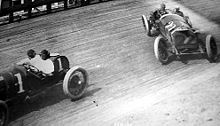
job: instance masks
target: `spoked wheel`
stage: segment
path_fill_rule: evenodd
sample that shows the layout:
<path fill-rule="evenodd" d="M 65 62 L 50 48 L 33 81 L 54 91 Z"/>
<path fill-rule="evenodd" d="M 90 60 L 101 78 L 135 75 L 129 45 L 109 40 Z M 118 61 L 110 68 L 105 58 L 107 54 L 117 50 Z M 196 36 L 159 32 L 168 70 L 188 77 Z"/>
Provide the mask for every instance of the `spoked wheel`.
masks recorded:
<path fill-rule="evenodd" d="M 63 87 L 64 93 L 70 97 L 71 97 L 72 100 L 79 100 L 77 99 L 81 98 L 85 91 L 88 84 L 88 76 L 87 71 L 80 67 L 74 67 L 70 69 L 67 73 L 64 78 L 63 85 Z"/>
<path fill-rule="evenodd" d="M 211 62 L 215 62 L 217 59 L 217 55 L 218 51 L 216 42 L 215 41 L 214 37 L 211 36 L 213 35 L 207 35 L 206 38 L 206 49 L 207 57 L 210 63 Z"/>
<path fill-rule="evenodd" d="M 150 23 L 148 19 L 147 19 L 145 15 L 142 15 L 142 20 L 145 31 L 146 31 L 148 36 L 152 36 Z"/>
<path fill-rule="evenodd" d="M 168 59 L 169 57 L 167 47 L 165 42 L 167 41 L 161 36 L 159 36 L 155 39 L 154 46 L 154 50 L 155 56 L 159 62 L 160 61 L 162 64 L 166 64 L 168 63 Z"/>
<path fill-rule="evenodd" d="M 0 102 L 0 126 L 6 126 L 7 125 L 8 115 L 8 108 L 5 102 L 1 101 Z"/>

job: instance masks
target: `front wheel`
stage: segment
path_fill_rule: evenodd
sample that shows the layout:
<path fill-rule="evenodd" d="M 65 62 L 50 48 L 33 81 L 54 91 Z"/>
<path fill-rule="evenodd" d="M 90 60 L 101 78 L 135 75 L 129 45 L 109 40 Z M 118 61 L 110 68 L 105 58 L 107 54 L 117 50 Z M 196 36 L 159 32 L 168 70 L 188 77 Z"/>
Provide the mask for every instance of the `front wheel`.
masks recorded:
<path fill-rule="evenodd" d="M 77 99 L 81 98 L 85 91 L 87 87 L 88 83 L 88 76 L 87 71 L 80 67 L 76 67 L 78 66 L 71 68 L 67 73 L 64 78 L 63 85 L 63 89 L 65 94 L 69 96 L 72 100 L 79 100 Z"/>
<path fill-rule="evenodd" d="M 8 115 L 8 108 L 5 102 L 0 100 L 0 126 L 6 126 L 7 125 Z"/>
<path fill-rule="evenodd" d="M 162 64 L 166 64 L 168 63 L 168 59 L 169 57 L 167 48 L 166 44 L 166 41 L 161 35 L 159 36 L 155 39 L 154 46 L 154 51 L 156 59 L 162 63 Z"/>
<path fill-rule="evenodd" d="M 147 19 L 145 15 L 142 15 L 142 21 L 145 31 L 146 31 L 148 36 L 152 36 L 150 23 L 148 19 Z"/>
<path fill-rule="evenodd" d="M 217 45 L 213 36 L 211 35 L 207 35 L 206 38 L 206 49 L 207 57 L 210 63 L 211 62 L 215 62 L 217 60 L 217 56 L 218 50 L 217 49 Z"/>

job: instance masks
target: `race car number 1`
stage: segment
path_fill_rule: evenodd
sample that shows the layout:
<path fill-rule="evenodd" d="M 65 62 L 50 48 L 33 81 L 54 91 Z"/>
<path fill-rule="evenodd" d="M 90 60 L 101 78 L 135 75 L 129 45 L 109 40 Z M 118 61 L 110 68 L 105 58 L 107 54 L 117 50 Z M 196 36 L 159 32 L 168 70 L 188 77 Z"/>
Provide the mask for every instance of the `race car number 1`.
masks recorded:
<path fill-rule="evenodd" d="M 14 85 L 19 85 L 19 91 L 16 93 L 20 93 L 24 92 L 22 80 L 21 75 L 22 74 L 18 73 L 14 75 L 18 80 L 18 82 Z"/>

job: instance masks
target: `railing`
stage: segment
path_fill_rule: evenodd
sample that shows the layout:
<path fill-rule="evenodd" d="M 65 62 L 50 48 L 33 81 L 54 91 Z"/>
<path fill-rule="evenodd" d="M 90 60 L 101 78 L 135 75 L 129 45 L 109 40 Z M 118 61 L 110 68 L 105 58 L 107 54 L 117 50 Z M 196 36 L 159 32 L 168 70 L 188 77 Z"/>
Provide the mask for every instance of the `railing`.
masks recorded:
<path fill-rule="evenodd" d="M 63 8 L 65 10 L 67 9 L 79 7 L 102 2 L 111 1 L 109 0 L 33 0 L 35 1 L 29 0 L 19 0 L 15 1 L 11 0 L 0 0 L 1 4 L 0 5 L 0 18 L 4 18 L 6 22 L 0 23 L 1 24 L 11 23 L 15 21 L 18 21 L 22 19 L 21 17 L 24 16 L 27 18 L 30 18 L 34 16 L 39 12 L 42 12 L 51 13 L 53 9 L 54 10 Z M 40 6 L 44 6 L 43 8 L 39 9 Z M 14 13 L 18 12 L 17 13 L 17 14 Z M 17 18 L 17 20 L 14 19 Z M 54 4 L 57 3 L 56 5 Z"/>

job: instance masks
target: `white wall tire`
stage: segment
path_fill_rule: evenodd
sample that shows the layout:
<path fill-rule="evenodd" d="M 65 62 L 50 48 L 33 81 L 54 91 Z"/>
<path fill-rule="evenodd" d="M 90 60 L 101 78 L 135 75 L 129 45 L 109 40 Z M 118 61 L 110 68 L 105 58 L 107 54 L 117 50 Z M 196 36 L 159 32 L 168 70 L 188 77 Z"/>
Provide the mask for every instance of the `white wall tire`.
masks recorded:
<path fill-rule="evenodd" d="M 8 116 L 8 108 L 5 102 L 0 100 L 0 126 L 7 126 Z"/>
<path fill-rule="evenodd" d="M 85 92 L 86 89 L 88 84 L 88 75 L 87 71 L 82 68 L 78 66 L 74 67 L 72 67 L 66 74 L 64 78 L 63 84 L 63 88 L 64 94 L 68 96 L 73 100 L 77 100 L 81 98 Z"/>
<path fill-rule="evenodd" d="M 142 15 L 142 21 L 144 28 L 147 33 L 148 36 L 152 36 L 151 31 L 149 20 L 147 19 L 145 15 Z"/>
<path fill-rule="evenodd" d="M 154 53 L 157 60 L 159 61 L 163 64 L 167 64 L 168 62 L 169 57 L 167 49 L 164 38 L 160 35 L 161 36 L 159 36 L 155 39 L 154 46 Z"/>
<path fill-rule="evenodd" d="M 217 59 L 217 52 L 218 54 L 217 46 L 215 40 L 212 36 L 213 35 L 207 35 L 206 38 L 206 49 L 207 57 L 210 63 L 211 62 L 215 62 Z"/>

